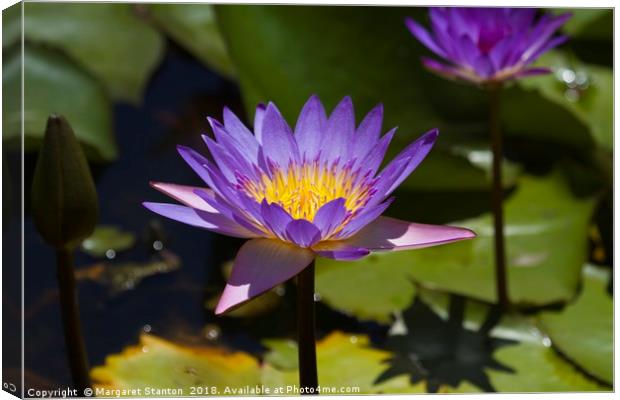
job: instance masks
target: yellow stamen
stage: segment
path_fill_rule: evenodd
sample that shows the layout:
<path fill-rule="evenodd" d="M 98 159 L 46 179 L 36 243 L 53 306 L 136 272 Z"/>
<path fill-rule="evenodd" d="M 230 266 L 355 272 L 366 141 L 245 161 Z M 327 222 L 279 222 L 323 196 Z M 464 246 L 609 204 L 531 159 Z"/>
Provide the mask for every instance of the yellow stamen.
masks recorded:
<path fill-rule="evenodd" d="M 243 187 L 246 193 L 260 203 L 265 199 L 269 203 L 276 203 L 283 207 L 293 218 L 300 219 L 313 220 L 317 212 L 324 204 L 339 198 L 345 198 L 345 207 L 351 214 L 367 202 L 371 187 L 371 183 L 366 179 L 359 179 L 359 173 L 348 168 L 324 165 L 315 162 L 313 163 L 305 163 L 301 166 L 292 165 L 287 170 L 279 169 L 274 170 L 271 177 L 266 174 L 262 175 L 259 181 L 248 181 Z"/>

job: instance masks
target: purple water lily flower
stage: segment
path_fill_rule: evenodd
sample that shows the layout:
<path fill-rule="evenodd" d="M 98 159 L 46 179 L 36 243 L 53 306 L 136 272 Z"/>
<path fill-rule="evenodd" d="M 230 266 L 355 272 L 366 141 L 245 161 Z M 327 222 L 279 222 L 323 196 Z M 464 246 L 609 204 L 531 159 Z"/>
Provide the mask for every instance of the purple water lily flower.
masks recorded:
<path fill-rule="evenodd" d="M 151 183 L 155 188 L 184 204 L 143 203 L 148 209 L 171 219 L 226 235 L 251 239 L 242 246 L 235 259 L 232 272 L 216 310 L 220 314 L 272 288 L 296 275 L 320 256 L 341 260 L 354 260 L 366 256 L 372 251 L 397 251 L 431 246 L 474 237 L 474 232 L 464 228 L 418 224 L 380 216 L 393 201 L 389 196 L 428 154 L 438 135 L 437 129 L 431 130 L 406 148 L 379 173 L 379 167 L 396 129 L 380 137 L 383 114 L 382 105 L 375 106 L 356 129 L 352 100 L 345 96 L 328 118 L 319 99 L 315 95 L 308 100 L 301 112 L 293 132 L 274 104 L 259 105 L 256 110 L 253 135 L 229 109 L 224 109 L 223 124 L 212 118 L 208 118 L 216 140 L 203 136 L 213 160 L 207 159 L 190 148 L 179 146 L 178 151 L 184 159 L 205 182 L 209 188 L 183 186 L 169 183 Z"/>
<path fill-rule="evenodd" d="M 454 8 L 431 8 L 429 12 L 431 22 L 432 34 L 411 18 L 406 18 L 406 25 L 413 35 L 430 50 L 447 62 L 443 63 L 436 60 L 424 57 L 422 61 L 426 68 L 442 76 L 454 79 L 461 79 L 479 84 L 504 81 L 526 76 L 549 73 L 547 68 L 534 68 L 530 66 L 541 54 L 565 42 L 568 38 L 564 35 L 554 36 L 555 31 L 559 28 L 570 18 L 570 14 L 555 15 L 545 14 L 536 19 L 537 10 L 532 8 Z"/>

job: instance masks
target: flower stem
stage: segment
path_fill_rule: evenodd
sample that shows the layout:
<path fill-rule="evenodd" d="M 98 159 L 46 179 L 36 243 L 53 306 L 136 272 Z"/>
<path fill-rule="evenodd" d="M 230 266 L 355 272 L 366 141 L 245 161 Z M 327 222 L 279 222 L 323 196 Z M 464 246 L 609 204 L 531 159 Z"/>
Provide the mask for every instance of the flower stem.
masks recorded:
<path fill-rule="evenodd" d="M 83 395 L 85 389 L 91 386 L 89 374 L 89 365 L 84 341 L 82 333 L 76 292 L 75 275 L 73 257 L 71 250 L 65 249 L 56 249 L 57 269 L 57 275 L 59 286 L 59 291 L 61 310 L 65 341 L 71 375 L 79 396 Z"/>
<path fill-rule="evenodd" d="M 304 391 L 304 394 L 317 394 L 318 381 L 316 355 L 315 338 L 315 314 L 314 295 L 315 265 L 314 260 L 310 265 L 303 270 L 297 275 L 298 291 L 298 313 L 297 317 L 298 329 L 298 351 L 300 388 Z"/>
<path fill-rule="evenodd" d="M 495 268 L 495 274 L 497 297 L 498 303 L 501 309 L 507 308 L 509 304 L 505 252 L 504 223 L 503 210 L 503 193 L 501 168 L 502 156 L 502 137 L 500 125 L 500 109 L 501 85 L 494 85 L 488 89 L 489 97 L 489 125 L 491 141 L 492 155 L 492 208 L 494 219 Z"/>

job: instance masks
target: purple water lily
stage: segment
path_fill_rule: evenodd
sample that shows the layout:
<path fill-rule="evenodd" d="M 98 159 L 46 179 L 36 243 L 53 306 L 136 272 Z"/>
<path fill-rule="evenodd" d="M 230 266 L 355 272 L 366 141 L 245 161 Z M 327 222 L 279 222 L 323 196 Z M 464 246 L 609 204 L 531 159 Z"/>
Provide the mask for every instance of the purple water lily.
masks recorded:
<path fill-rule="evenodd" d="M 474 237 L 474 232 L 464 228 L 418 224 L 380 216 L 393 201 L 389 196 L 426 156 L 437 138 L 438 131 L 434 128 L 407 147 L 378 174 L 379 167 L 396 129 L 390 131 L 381 137 L 383 110 L 381 105 L 375 106 L 356 129 L 352 100 L 345 96 L 328 118 L 319 99 L 315 95 L 308 100 L 301 112 L 293 132 L 274 104 L 259 105 L 256 110 L 253 135 L 229 109 L 224 109 L 224 123 L 208 118 L 216 140 L 203 136 L 213 160 L 207 159 L 190 148 L 179 146 L 177 151 L 210 188 L 190 187 L 167 183 L 151 183 L 155 188 L 184 204 L 143 203 L 148 209 L 171 219 L 226 235 L 251 239 L 242 246 L 234 262 L 232 273 L 216 310 L 217 315 L 266 291 L 296 275 L 320 256 L 341 260 L 354 260 L 366 256 L 372 251 L 397 251 L 431 246 Z"/>
<path fill-rule="evenodd" d="M 406 25 L 413 35 L 430 50 L 447 62 L 446 64 L 430 58 L 423 57 L 422 61 L 426 68 L 442 76 L 454 79 L 461 79 L 479 84 L 483 83 L 500 82 L 526 76 L 549 73 L 549 69 L 529 67 L 541 54 L 565 42 L 568 38 L 564 35 L 554 36 L 555 31 L 559 28 L 570 18 L 570 14 L 555 15 L 545 14 L 536 20 L 536 8 L 454 8 L 431 8 L 429 12 L 431 22 L 432 34 L 411 18 L 406 18 Z"/>

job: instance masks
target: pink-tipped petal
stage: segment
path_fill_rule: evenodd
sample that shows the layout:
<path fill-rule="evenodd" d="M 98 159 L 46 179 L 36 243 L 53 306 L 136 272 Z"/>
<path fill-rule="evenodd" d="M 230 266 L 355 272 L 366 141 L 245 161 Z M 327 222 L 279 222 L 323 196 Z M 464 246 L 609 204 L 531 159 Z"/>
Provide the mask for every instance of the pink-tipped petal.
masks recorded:
<path fill-rule="evenodd" d="M 215 314 L 221 314 L 261 294 L 296 275 L 311 263 L 316 256 L 311 250 L 302 248 L 274 239 L 253 239 L 243 244 L 236 257 L 230 278 L 215 310 Z"/>
<path fill-rule="evenodd" d="M 151 182 L 150 185 L 161 192 L 188 206 L 194 208 L 212 213 L 217 213 L 218 211 L 206 202 L 202 197 L 197 194 L 197 192 L 203 192 L 212 197 L 213 195 L 213 191 L 207 188 L 188 186 L 159 182 Z"/>
<path fill-rule="evenodd" d="M 343 242 L 354 247 L 363 247 L 375 251 L 385 250 L 390 251 L 396 251 L 427 247 L 448 243 L 461 240 L 474 238 L 477 235 L 472 231 L 468 229 L 450 226 L 421 224 L 404 221 L 388 217 L 380 217 L 353 236 Z"/>

